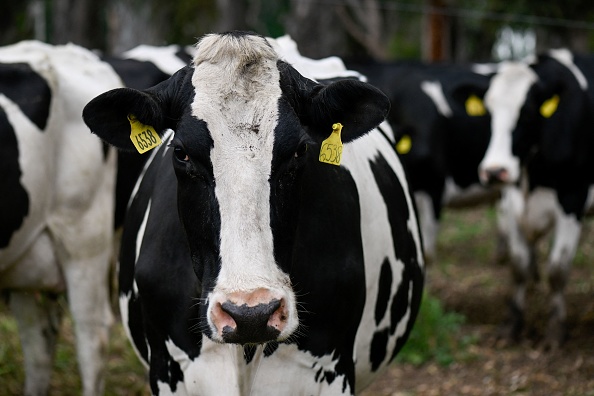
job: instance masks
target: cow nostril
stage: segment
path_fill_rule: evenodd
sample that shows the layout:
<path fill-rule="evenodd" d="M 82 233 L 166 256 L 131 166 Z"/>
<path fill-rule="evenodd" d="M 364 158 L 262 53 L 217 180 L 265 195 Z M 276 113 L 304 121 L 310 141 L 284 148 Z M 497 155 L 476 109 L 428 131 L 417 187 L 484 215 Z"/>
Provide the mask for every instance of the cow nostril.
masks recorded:
<path fill-rule="evenodd" d="M 280 334 L 286 322 L 286 314 L 281 300 L 274 299 L 267 303 L 262 303 L 252 306 L 248 306 L 247 304 L 239 305 L 229 301 L 220 304 L 221 309 L 233 322 L 234 326 L 224 327 L 220 327 L 224 341 L 232 343 L 261 343 L 273 340 Z"/>

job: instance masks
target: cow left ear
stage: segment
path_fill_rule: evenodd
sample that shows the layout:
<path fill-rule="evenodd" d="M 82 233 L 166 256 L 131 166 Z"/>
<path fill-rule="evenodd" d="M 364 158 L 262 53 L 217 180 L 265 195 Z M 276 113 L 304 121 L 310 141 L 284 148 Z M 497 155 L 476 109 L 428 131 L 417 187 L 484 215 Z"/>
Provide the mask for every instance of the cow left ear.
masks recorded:
<path fill-rule="evenodd" d="M 108 143 L 123 151 L 132 151 L 136 149 L 130 138 L 131 130 L 131 119 L 138 120 L 143 124 L 152 126 L 156 130 L 162 130 L 163 121 L 162 112 L 158 103 L 153 96 L 148 93 L 129 88 L 118 88 L 104 93 L 91 100 L 85 107 L 83 111 L 83 119 L 93 133 Z"/>
<path fill-rule="evenodd" d="M 157 146 L 160 140 L 155 134 L 162 136 L 168 128 L 174 128 L 178 116 L 174 103 L 178 96 L 178 90 L 182 81 L 188 74 L 189 66 L 181 69 L 168 79 L 146 90 L 142 91 L 129 88 L 118 88 L 104 93 L 96 97 L 87 104 L 83 110 L 83 119 L 92 132 L 108 143 L 123 151 L 132 151 L 137 150 L 141 153 Z M 134 134 L 142 134 L 136 140 Z"/>
<path fill-rule="evenodd" d="M 341 135 L 344 143 L 357 139 L 379 125 L 387 116 L 390 109 L 389 99 L 378 89 L 371 85 L 357 80 L 348 79 L 334 82 L 328 85 L 318 85 L 311 92 L 302 122 L 306 125 L 311 127 L 311 132 L 317 134 L 319 138 L 326 138 L 334 123 L 341 123 L 343 127 Z"/>

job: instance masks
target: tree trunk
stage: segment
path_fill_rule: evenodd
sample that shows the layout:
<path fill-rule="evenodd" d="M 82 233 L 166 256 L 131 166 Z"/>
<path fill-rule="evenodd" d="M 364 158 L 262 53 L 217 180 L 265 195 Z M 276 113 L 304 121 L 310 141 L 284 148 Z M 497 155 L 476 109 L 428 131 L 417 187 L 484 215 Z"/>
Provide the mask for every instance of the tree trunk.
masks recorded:
<path fill-rule="evenodd" d="M 340 56 L 346 55 L 347 51 L 347 44 L 346 33 L 334 11 L 331 7 L 322 7 L 314 2 L 307 0 L 291 0 L 291 5 L 290 12 L 285 25 L 287 33 L 295 40 L 302 55 L 316 59 L 333 55 Z"/>

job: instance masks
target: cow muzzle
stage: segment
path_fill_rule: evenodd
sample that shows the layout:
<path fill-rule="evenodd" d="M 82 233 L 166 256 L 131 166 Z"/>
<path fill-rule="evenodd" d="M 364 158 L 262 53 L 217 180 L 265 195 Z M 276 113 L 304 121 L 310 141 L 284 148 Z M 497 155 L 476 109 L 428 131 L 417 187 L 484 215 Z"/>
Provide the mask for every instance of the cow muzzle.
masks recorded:
<path fill-rule="evenodd" d="M 504 167 L 489 167 L 480 170 L 479 175 L 480 180 L 483 185 L 488 186 L 494 186 L 504 184 L 511 182 L 510 178 L 510 174 L 508 170 Z"/>
<path fill-rule="evenodd" d="M 289 318 L 289 312 L 286 299 L 278 296 L 266 289 L 259 289 L 252 292 L 236 292 L 224 295 L 224 298 L 215 298 L 211 306 L 210 319 L 216 330 L 216 335 L 212 335 L 214 340 L 226 343 L 247 344 L 259 344 L 279 340 L 283 331 L 287 329 Z"/>

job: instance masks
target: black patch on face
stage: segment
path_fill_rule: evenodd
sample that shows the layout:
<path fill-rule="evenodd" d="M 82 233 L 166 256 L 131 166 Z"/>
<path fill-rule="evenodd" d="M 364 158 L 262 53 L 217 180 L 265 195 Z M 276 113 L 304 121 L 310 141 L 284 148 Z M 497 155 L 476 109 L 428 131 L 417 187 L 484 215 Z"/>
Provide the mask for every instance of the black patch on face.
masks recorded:
<path fill-rule="evenodd" d="M 138 294 L 133 294 L 129 307 L 129 326 L 134 344 L 145 358 L 151 352 L 151 373 L 153 370 L 152 363 L 166 371 L 157 378 L 169 378 L 169 368 L 161 362 L 169 359 L 164 342 L 169 338 L 191 358 L 197 357 L 200 353 L 202 335 L 199 331 L 205 327 L 203 322 L 197 321 L 202 304 L 197 303 L 201 295 L 201 288 L 194 273 L 189 249 L 177 211 L 176 194 L 177 184 L 171 161 L 171 149 L 163 156 L 166 146 L 162 145 L 149 166 L 128 211 L 122 237 L 119 278 L 120 294 L 133 293 L 134 281 L 138 287 Z M 136 239 L 150 201 L 151 208 L 139 254 L 136 258 Z M 155 352 L 163 349 L 158 362 Z"/>
<path fill-rule="evenodd" d="M 18 142 L 13 128 L 9 121 L 5 112 L 0 109 L 0 222 L 0 248 L 4 248 L 8 246 L 14 232 L 18 230 L 22 225 L 24 218 L 29 214 L 29 197 L 27 192 L 21 182 L 22 173 L 19 162 L 19 151 Z"/>
<path fill-rule="evenodd" d="M 282 100 L 279 103 L 279 120 L 275 130 L 275 136 L 272 163 L 272 173 L 270 179 L 270 208 L 271 226 L 273 234 L 274 250 L 275 259 L 282 269 L 288 273 L 291 265 L 294 241 L 301 204 L 300 193 L 303 172 L 309 156 L 313 155 L 312 143 L 302 129 L 298 119 L 286 101 Z"/>
<path fill-rule="evenodd" d="M 12 64 L 0 64 L 0 92 L 6 96 L 17 105 L 26 116 L 42 131 L 45 129 L 49 115 L 51 100 L 51 91 L 48 83 L 26 63 L 14 63 Z"/>

